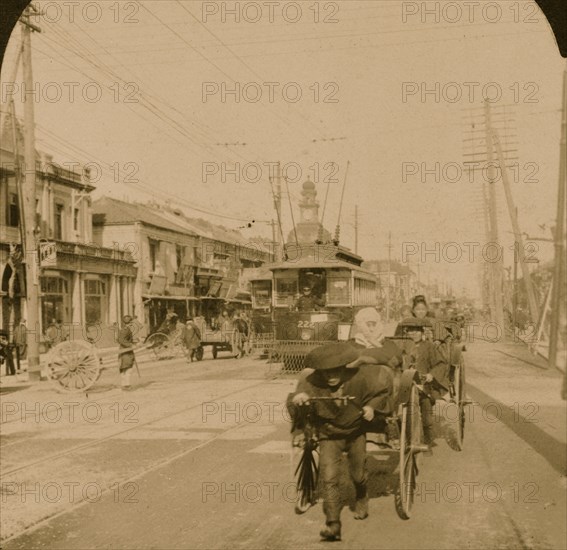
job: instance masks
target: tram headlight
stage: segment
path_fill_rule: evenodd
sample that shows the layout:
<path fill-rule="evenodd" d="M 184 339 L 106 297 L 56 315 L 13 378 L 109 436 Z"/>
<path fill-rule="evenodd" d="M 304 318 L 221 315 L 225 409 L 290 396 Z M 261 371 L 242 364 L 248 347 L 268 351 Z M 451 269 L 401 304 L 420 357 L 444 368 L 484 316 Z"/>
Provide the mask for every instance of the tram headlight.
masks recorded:
<path fill-rule="evenodd" d="M 313 335 L 313 331 L 310 329 L 302 329 L 300 335 L 301 339 L 305 341 L 308 340 L 312 339 Z"/>

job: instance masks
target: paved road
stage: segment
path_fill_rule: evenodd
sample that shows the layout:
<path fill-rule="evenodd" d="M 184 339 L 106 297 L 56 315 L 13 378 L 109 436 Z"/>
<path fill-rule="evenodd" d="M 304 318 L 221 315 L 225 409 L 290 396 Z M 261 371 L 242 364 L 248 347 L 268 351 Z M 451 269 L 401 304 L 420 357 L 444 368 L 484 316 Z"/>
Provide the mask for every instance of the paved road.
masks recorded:
<path fill-rule="evenodd" d="M 288 429 L 282 403 L 295 382 L 290 379 L 266 377 L 266 366 L 260 361 L 225 359 L 188 366 L 178 361 L 143 368 L 144 387 L 126 397 L 111 392 L 100 394 L 111 413 L 130 403 L 137 403 L 137 423 L 128 425 L 118 422 L 33 424 L 29 430 L 18 421 L 7 435 L 3 427 L 2 483 L 41 483 L 38 503 L 33 495 L 23 504 L 21 492 L 3 498 L 3 507 L 10 504 L 11 522 L 3 522 L 4 548 L 317 548 L 329 545 L 319 541 L 318 532 L 324 520 L 320 504 L 298 517 L 293 512 L 294 489 L 291 476 Z M 348 506 L 354 492 L 344 476 L 343 542 L 333 544 L 333 548 L 565 548 L 565 445 L 558 441 L 543 420 L 543 408 L 533 409 L 525 391 L 517 401 L 498 400 L 488 390 L 505 387 L 511 372 L 540 377 L 509 359 L 500 366 L 493 364 L 493 349 L 474 344 L 468 354 L 468 379 L 475 405 L 470 407 L 464 452 L 455 452 L 450 446 L 451 410 L 438 404 L 437 443 L 431 456 L 422 456 L 414 516 L 408 521 L 401 520 L 395 512 L 396 458 L 391 452 L 372 453 L 368 460 L 371 492 L 370 517 L 364 522 L 354 521 Z M 59 486 L 74 480 L 80 492 L 89 481 L 107 489 L 93 501 L 47 502 L 46 479 Z M 44 457 L 71 449 L 77 450 L 14 472 L 17 467 L 32 462 L 29 457 Z M 32 516 L 37 523 L 28 528 Z"/>

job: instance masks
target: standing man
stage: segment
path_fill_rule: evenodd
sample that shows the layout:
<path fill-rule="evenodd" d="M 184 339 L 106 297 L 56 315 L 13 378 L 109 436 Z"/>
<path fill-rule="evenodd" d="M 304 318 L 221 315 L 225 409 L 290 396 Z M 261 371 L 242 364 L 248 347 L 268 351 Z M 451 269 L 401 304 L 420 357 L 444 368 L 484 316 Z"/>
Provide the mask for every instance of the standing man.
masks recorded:
<path fill-rule="evenodd" d="M 186 322 L 182 337 L 182 341 L 187 351 L 187 362 L 193 362 L 193 359 L 197 351 L 201 345 L 201 335 L 200 330 L 191 317 Z"/>
<path fill-rule="evenodd" d="M 8 331 L 0 330 L 0 359 L 2 359 L 2 362 L 6 361 L 6 376 L 14 376 L 16 373 L 13 360 L 12 349 L 14 347 L 9 341 L 9 335 Z"/>
<path fill-rule="evenodd" d="M 368 515 L 367 474 L 365 467 L 366 451 L 365 432 L 371 428 L 370 422 L 383 420 L 392 414 L 393 406 L 393 371 L 388 367 L 367 363 L 359 357 L 359 352 L 349 343 L 333 343 L 316 348 L 307 355 L 306 363 L 310 368 L 305 369 L 300 377 L 295 394 L 290 396 L 289 409 L 295 425 L 301 417 L 301 407 L 308 404 L 312 397 L 327 397 L 325 401 L 313 401 L 314 427 L 318 434 L 320 453 L 319 465 L 323 494 L 323 507 L 326 518 L 326 527 L 319 533 L 324 541 L 337 541 L 341 539 L 341 527 L 340 516 L 342 504 L 340 496 L 340 484 L 342 456 L 345 451 L 348 455 L 349 471 L 356 490 L 355 519 L 364 520 Z M 344 396 L 354 398 L 346 402 L 339 399 Z"/>
<path fill-rule="evenodd" d="M 121 379 L 121 387 L 123 391 L 131 391 L 130 378 L 130 370 L 134 365 L 135 361 L 135 357 L 133 349 L 134 342 L 133 333 L 130 325 L 133 321 L 133 317 L 126 315 L 122 319 L 122 326 L 118 333 L 118 342 L 120 347 L 119 352 L 119 368 Z"/>
<path fill-rule="evenodd" d="M 248 325 L 243 316 L 243 314 L 237 313 L 233 322 L 234 330 L 234 339 L 235 345 L 238 351 L 237 357 L 243 358 L 246 350 L 246 343 L 248 340 Z"/>
<path fill-rule="evenodd" d="M 21 369 L 20 362 L 21 360 L 25 359 L 27 350 L 27 330 L 26 323 L 25 319 L 21 319 L 20 323 L 14 330 L 13 341 L 15 346 L 16 354 L 16 360 L 17 370 L 19 373 Z"/>

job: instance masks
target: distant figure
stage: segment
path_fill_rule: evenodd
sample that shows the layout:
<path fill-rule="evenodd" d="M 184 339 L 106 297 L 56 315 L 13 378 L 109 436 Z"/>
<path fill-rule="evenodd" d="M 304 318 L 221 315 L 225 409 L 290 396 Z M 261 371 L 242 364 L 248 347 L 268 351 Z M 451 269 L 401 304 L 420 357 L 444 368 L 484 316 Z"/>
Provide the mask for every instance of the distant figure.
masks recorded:
<path fill-rule="evenodd" d="M 406 304 L 406 305 L 401 306 L 399 315 L 401 320 L 405 318 L 411 317 L 413 315 L 412 311 L 412 307 Z"/>
<path fill-rule="evenodd" d="M 15 346 L 16 356 L 17 371 L 19 372 L 21 369 L 20 361 L 26 358 L 27 350 L 27 330 L 26 323 L 25 319 L 21 319 L 20 324 L 14 328 L 13 342 Z"/>
<path fill-rule="evenodd" d="M 249 333 L 249 329 L 248 324 L 241 314 L 237 313 L 233 322 L 234 332 L 234 346 L 238 351 L 236 356 L 241 358 L 244 356 L 246 343 L 248 340 Z"/>
<path fill-rule="evenodd" d="M 316 311 L 325 306 L 325 302 L 324 300 L 313 295 L 312 291 L 312 287 L 308 285 L 304 285 L 302 289 L 302 294 L 297 300 L 295 304 L 295 309 L 300 312 Z"/>
<path fill-rule="evenodd" d="M 122 326 L 118 333 L 118 343 L 120 347 L 119 352 L 119 369 L 121 377 L 121 387 L 123 391 L 128 391 L 131 389 L 130 380 L 130 370 L 134 365 L 136 360 L 133 349 L 134 343 L 133 333 L 130 326 L 134 319 L 129 315 L 125 315 L 122 320 Z"/>
<path fill-rule="evenodd" d="M 16 374 L 13 358 L 12 350 L 14 346 L 9 343 L 9 335 L 8 331 L 0 330 L 0 358 L 2 362 L 6 362 L 6 376 L 12 376 Z"/>
<path fill-rule="evenodd" d="M 192 363 L 195 355 L 197 351 L 201 345 L 201 333 L 199 328 L 192 318 L 189 318 L 186 322 L 183 332 L 182 340 L 183 344 L 187 351 L 187 362 Z"/>

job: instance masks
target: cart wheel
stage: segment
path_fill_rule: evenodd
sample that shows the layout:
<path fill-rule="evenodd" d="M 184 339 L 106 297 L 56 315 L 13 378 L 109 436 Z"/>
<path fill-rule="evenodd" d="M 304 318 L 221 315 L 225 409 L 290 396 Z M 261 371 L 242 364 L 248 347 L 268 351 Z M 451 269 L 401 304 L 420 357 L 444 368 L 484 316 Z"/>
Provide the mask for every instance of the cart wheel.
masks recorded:
<path fill-rule="evenodd" d="M 168 358 L 172 356 L 172 351 L 170 348 L 168 335 L 159 332 L 151 335 L 146 339 L 147 348 L 151 350 L 156 358 L 159 360 Z"/>
<path fill-rule="evenodd" d="M 410 518 L 413 506 L 416 487 L 416 479 L 418 471 L 417 458 L 419 451 L 423 450 L 422 441 L 422 430 L 418 387 L 413 383 L 408 401 L 402 405 L 400 440 L 399 471 L 399 485 L 396 497 L 396 507 L 400 518 L 406 520 Z"/>
<path fill-rule="evenodd" d="M 213 344 L 212 349 L 212 355 L 214 359 L 216 359 L 218 354 L 218 350 L 215 344 L 214 346 Z"/>
<path fill-rule="evenodd" d="M 60 389 L 67 392 L 79 392 L 88 390 L 97 380 L 100 375 L 100 365 L 97 351 L 95 347 L 83 341 L 67 341 L 59 344 L 50 350 L 48 357 L 48 372 L 50 380 Z"/>
<path fill-rule="evenodd" d="M 203 347 L 201 346 L 196 350 L 195 355 L 196 359 L 199 361 L 201 361 L 203 359 L 204 351 Z"/>
<path fill-rule="evenodd" d="M 462 451 L 464 442 L 465 414 L 465 406 L 464 402 L 465 396 L 464 365 L 462 361 L 455 369 L 454 378 L 455 398 L 455 402 L 457 409 L 457 418 L 456 441 L 455 450 Z"/>

